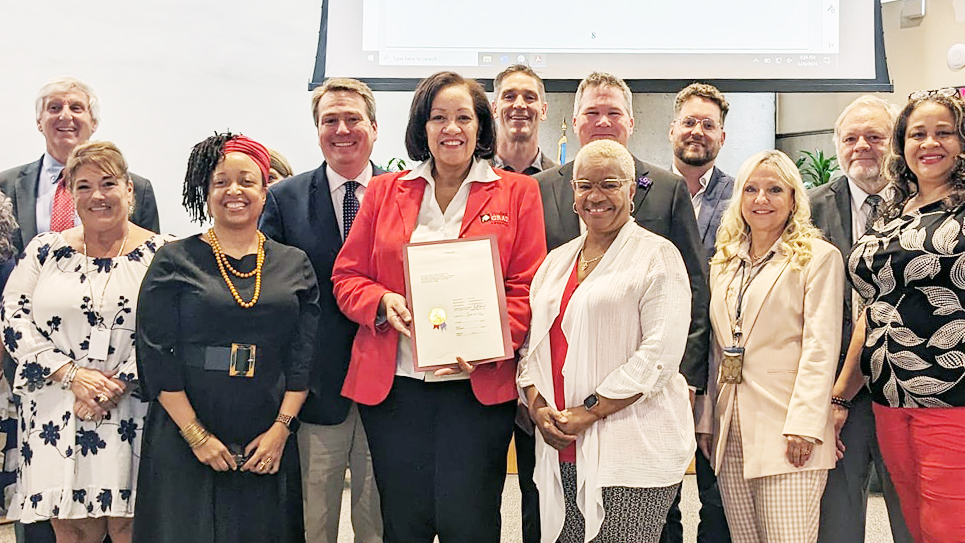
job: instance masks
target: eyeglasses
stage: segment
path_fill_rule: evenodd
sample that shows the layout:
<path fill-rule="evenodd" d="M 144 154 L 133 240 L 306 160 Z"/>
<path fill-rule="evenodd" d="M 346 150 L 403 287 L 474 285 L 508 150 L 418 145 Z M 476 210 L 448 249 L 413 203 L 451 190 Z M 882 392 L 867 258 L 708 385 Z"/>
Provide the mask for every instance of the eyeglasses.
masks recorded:
<path fill-rule="evenodd" d="M 588 180 L 581 179 L 573 180 L 572 185 L 575 191 L 579 194 L 583 194 L 589 192 L 595 187 L 597 187 L 606 193 L 615 193 L 619 191 L 624 184 L 633 181 L 629 178 L 623 179 L 608 178 L 598 183 L 595 183 Z"/>
<path fill-rule="evenodd" d="M 722 126 L 718 122 L 710 118 L 700 119 L 690 116 L 677 120 L 678 124 L 687 129 L 694 129 L 699 123 L 703 130 L 709 132 L 714 132 Z"/>
<path fill-rule="evenodd" d="M 960 97 L 961 95 L 959 90 L 953 87 L 948 87 L 944 88 L 931 90 L 921 90 L 911 93 L 908 98 L 912 101 L 924 100 L 935 97 L 940 97 L 949 98 Z"/>

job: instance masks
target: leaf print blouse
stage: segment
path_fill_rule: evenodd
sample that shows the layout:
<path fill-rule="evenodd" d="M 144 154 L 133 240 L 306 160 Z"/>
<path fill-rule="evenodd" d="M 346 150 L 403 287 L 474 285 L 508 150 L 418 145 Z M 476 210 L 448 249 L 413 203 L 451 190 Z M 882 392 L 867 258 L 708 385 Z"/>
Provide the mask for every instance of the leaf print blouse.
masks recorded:
<path fill-rule="evenodd" d="M 874 401 L 892 407 L 965 407 L 965 308 L 962 301 L 965 294 L 965 205 L 948 212 L 939 201 L 885 222 L 881 218 L 853 247 L 848 260 L 850 278 L 866 306 L 867 332 L 861 358 L 861 370 L 868 378 Z"/>

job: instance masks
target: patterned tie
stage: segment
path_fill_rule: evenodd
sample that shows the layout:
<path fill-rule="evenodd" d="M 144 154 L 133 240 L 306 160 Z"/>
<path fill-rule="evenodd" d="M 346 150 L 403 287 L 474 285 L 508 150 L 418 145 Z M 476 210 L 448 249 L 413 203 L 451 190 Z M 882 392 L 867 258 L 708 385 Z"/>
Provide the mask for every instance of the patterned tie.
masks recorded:
<path fill-rule="evenodd" d="M 868 220 L 866 230 L 870 227 L 877 216 L 880 205 L 883 200 L 881 196 L 877 194 L 871 194 L 873 195 L 868 195 L 864 203 L 869 206 Z"/>
<path fill-rule="evenodd" d="M 61 232 L 74 226 L 74 220 L 75 210 L 71 195 L 66 186 L 66 182 L 62 170 L 58 178 L 51 211 L 50 231 Z"/>
<path fill-rule="evenodd" d="M 344 185 L 346 192 L 343 201 L 343 239 L 347 239 L 350 230 L 360 206 L 355 190 L 361 185 L 357 181 L 349 180 Z"/>

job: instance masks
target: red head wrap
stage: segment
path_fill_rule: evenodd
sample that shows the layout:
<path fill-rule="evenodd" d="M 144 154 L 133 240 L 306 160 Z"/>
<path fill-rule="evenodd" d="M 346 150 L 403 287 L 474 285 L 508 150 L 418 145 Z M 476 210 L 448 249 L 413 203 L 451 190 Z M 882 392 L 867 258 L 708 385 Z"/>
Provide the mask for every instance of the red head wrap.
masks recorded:
<path fill-rule="evenodd" d="M 270 156 L 268 151 L 265 146 L 243 135 L 238 135 L 225 142 L 222 150 L 225 155 L 232 152 L 239 152 L 247 155 L 257 164 L 263 176 L 263 183 L 267 184 L 269 178 L 270 160 Z"/>

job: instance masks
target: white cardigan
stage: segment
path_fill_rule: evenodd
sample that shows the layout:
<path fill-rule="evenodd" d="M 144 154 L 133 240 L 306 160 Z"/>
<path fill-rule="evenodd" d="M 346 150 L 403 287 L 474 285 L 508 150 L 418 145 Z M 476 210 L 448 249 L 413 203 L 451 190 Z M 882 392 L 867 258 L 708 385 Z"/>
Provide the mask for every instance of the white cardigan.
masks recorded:
<path fill-rule="evenodd" d="M 586 542 L 597 536 L 604 517 L 602 488 L 616 486 L 644 488 L 664 487 L 680 483 L 696 449 L 688 387 L 678 369 L 688 336 L 691 308 L 689 279 L 680 254 L 672 243 L 636 225 L 632 220 L 626 223 L 595 269 L 574 292 L 560 325 L 569 345 L 563 369 L 566 405 L 578 407 L 591 392 L 612 399 L 624 399 L 639 393 L 642 399 L 592 425 L 577 439 L 577 503 L 586 520 Z M 586 235 L 553 250 L 541 265 L 531 286 L 532 317 L 528 353 L 521 359 L 517 382 L 521 389 L 534 384 L 549 405 L 554 406 L 549 331 L 559 312 L 562 294 Z M 536 442 L 535 480 L 539 490 L 543 543 L 555 542 L 562 529 L 565 513 L 558 452 L 539 438 Z"/>

